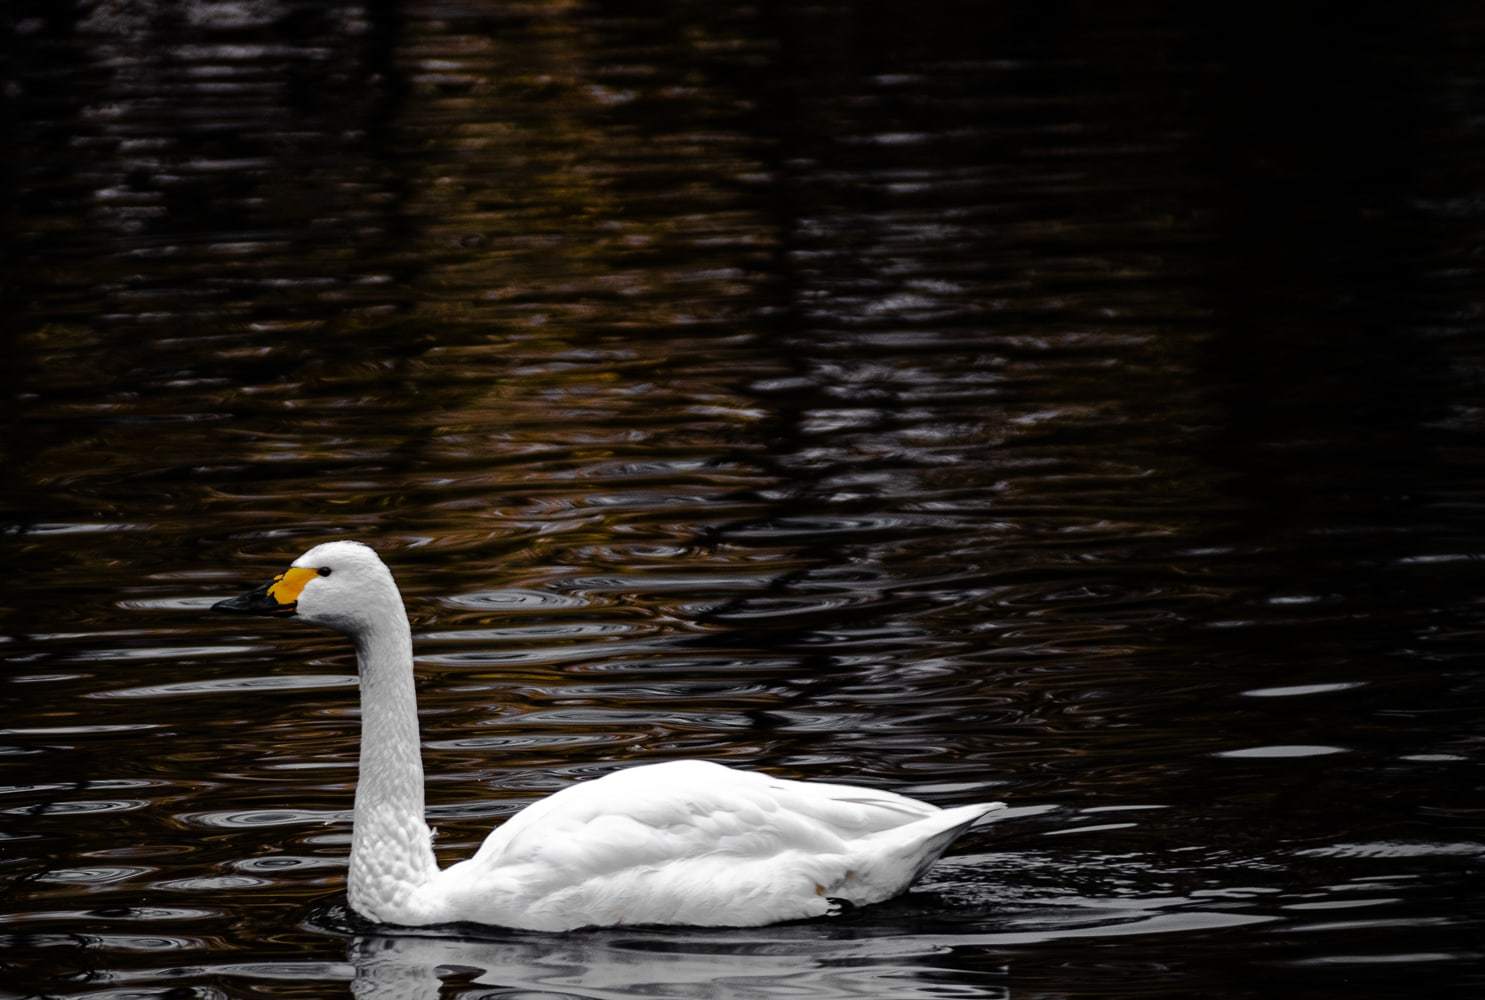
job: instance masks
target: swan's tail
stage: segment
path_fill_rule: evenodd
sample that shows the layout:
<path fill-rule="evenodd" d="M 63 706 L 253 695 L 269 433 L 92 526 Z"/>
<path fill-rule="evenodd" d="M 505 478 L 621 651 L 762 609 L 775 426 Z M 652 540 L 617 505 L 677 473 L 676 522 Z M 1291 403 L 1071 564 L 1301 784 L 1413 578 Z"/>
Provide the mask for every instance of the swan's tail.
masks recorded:
<path fill-rule="evenodd" d="M 927 818 L 889 832 L 912 835 L 903 846 L 912 860 L 912 873 L 907 884 L 915 881 L 928 869 L 957 838 L 984 816 L 1006 808 L 1005 802 L 987 802 L 945 809 Z"/>
<path fill-rule="evenodd" d="M 929 815 L 897 827 L 872 834 L 859 842 L 858 867 L 830 889 L 828 895 L 860 905 L 880 901 L 899 894 L 922 875 L 958 837 L 984 815 L 1006 808 L 1002 802 L 989 802 L 934 811 Z"/>

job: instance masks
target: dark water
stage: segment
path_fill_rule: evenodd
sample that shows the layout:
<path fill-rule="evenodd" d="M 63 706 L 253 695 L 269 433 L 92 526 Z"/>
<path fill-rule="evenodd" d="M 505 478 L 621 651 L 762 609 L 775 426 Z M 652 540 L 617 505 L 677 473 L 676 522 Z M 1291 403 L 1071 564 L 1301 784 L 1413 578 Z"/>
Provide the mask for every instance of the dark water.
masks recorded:
<path fill-rule="evenodd" d="M 3 693 L 0 958 L 6 995 L 183 996 L 952 997 L 1445 995 L 1485 986 L 1485 567 L 1485 19 L 1467 6 L 1190 14 L 1183 5 L 808 5 L 60 0 L 6 8 L 4 227 Z M 445 864 L 534 797 L 627 764 L 692 756 L 897 790 L 947 804 L 1006 797 L 1008 818 L 969 834 L 908 898 L 831 921 L 752 930 L 376 936 L 346 921 L 343 888 L 358 734 L 353 668 L 343 640 L 286 623 L 217 619 L 204 610 L 333 536 L 373 542 L 395 568 L 414 617 L 431 813 Z"/>

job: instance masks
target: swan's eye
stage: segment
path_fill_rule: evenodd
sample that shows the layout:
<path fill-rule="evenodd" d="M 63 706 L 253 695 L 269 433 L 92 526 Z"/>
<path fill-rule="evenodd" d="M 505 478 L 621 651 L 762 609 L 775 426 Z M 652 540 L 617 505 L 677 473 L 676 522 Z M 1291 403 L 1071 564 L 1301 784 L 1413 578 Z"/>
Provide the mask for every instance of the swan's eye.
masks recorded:
<path fill-rule="evenodd" d="M 325 577 L 330 576 L 332 572 L 331 568 L 327 567 L 320 567 L 317 572 L 320 576 Z"/>

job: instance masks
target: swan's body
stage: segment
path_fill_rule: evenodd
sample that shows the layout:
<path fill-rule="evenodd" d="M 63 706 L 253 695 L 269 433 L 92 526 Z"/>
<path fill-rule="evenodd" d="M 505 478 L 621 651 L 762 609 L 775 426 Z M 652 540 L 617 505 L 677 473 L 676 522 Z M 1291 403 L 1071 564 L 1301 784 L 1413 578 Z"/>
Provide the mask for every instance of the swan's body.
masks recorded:
<path fill-rule="evenodd" d="M 828 914 L 839 899 L 856 905 L 877 902 L 902 892 L 974 821 L 1002 804 L 986 803 L 947 809 L 875 789 L 781 779 L 703 761 L 683 761 L 634 767 L 564 789 L 522 810 L 490 834 L 473 858 L 439 870 L 424 817 L 423 780 L 408 620 L 391 573 L 369 547 L 351 542 L 331 542 L 305 552 L 287 573 L 260 591 L 216 605 L 222 610 L 293 614 L 347 632 L 355 641 L 361 681 L 362 737 L 348 888 L 351 907 L 373 921 L 411 926 L 465 921 L 536 930 L 631 924 L 751 926 Z"/>

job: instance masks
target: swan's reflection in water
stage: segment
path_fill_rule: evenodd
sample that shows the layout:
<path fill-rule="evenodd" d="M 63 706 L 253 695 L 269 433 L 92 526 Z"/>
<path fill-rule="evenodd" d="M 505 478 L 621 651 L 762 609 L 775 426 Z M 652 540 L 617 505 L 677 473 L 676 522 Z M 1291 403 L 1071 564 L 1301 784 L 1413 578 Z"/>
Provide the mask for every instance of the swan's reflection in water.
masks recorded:
<path fill-rule="evenodd" d="M 581 997 L 596 1000 L 642 997 L 708 998 L 891 996 L 897 998 L 993 997 L 1004 990 L 984 982 L 974 984 L 943 982 L 946 970 L 925 960 L 948 952 L 948 939 L 831 938 L 795 924 L 787 932 L 749 938 L 744 931 L 684 937 L 659 931 L 581 932 L 565 935 L 514 935 L 506 940 L 413 936 L 361 935 L 350 942 L 349 957 L 354 968 L 353 995 L 361 1000 L 439 997 L 444 978 L 500 990 L 499 996 Z"/>

